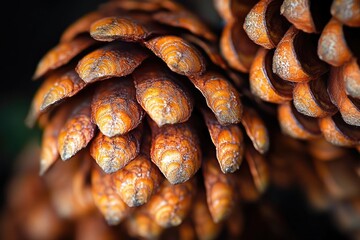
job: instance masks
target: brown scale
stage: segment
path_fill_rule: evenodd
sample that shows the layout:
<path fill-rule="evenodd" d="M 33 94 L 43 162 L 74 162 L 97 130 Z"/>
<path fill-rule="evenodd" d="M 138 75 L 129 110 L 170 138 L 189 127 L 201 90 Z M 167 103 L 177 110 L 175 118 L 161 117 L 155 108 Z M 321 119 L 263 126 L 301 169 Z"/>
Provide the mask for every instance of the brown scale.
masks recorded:
<path fill-rule="evenodd" d="M 319 40 L 318 47 L 317 51 L 320 59 L 324 61 L 333 66 L 338 67 L 349 61 L 352 57 L 352 53 L 347 44 L 344 34 L 343 30 L 343 26 L 341 22 L 334 18 L 332 18 L 327 24 L 321 33 L 320 39 Z"/>
<path fill-rule="evenodd" d="M 197 197 L 193 206 L 191 217 L 194 224 L 196 234 L 198 239 L 203 240 L 208 240 L 215 239 L 219 236 L 221 231 L 223 227 L 223 223 L 215 223 L 213 220 L 208 207 L 206 203 L 206 198 L 205 193 L 201 192 L 200 192 Z"/>
<path fill-rule="evenodd" d="M 60 40 L 60 42 L 68 42 L 75 38 L 83 33 L 89 32 L 91 24 L 96 21 L 106 16 L 102 13 L 98 11 L 94 11 L 88 13 L 77 20 L 66 28 L 62 34 Z"/>
<path fill-rule="evenodd" d="M 148 57 L 148 54 L 141 48 L 131 43 L 118 42 L 114 43 L 111 43 L 88 54 L 79 61 L 76 67 L 76 71 L 79 75 L 81 79 L 88 83 L 106 79 L 114 77 L 120 77 L 128 75 L 132 73 L 141 63 L 144 60 Z"/>
<path fill-rule="evenodd" d="M 123 135 L 119 135 L 112 137 L 108 137 L 99 132 L 92 142 L 90 146 L 90 153 L 102 170 L 107 173 L 112 173 L 117 171 L 125 166 L 139 154 L 140 150 L 140 146 L 142 134 L 142 125 L 133 130 Z"/>
<path fill-rule="evenodd" d="M 163 176 L 155 164 L 151 162 L 150 156 L 151 138 L 151 134 L 145 134 L 145 135 L 142 141 L 141 149 L 141 153 L 133 160 L 122 169 L 112 174 L 112 178 L 117 192 L 125 203 L 130 207 L 134 207 L 142 205 L 149 201 L 152 195 L 157 191 L 159 186 L 163 180 Z"/>
<path fill-rule="evenodd" d="M 76 155 L 68 162 L 59 161 L 55 162 L 54 167 L 44 175 L 44 181 L 48 190 L 51 202 L 55 209 L 58 216 L 64 219 L 75 219 L 86 215 L 95 210 L 95 207 L 91 192 L 91 188 L 88 183 L 87 179 L 91 164 L 91 157 L 86 152 L 82 152 Z"/>
<path fill-rule="evenodd" d="M 187 41 L 179 37 L 170 35 L 166 35 L 153 38 L 145 42 L 145 46 L 150 49 L 153 53 L 164 61 L 171 70 L 179 74 L 187 76 L 196 76 L 200 75 L 204 72 L 206 68 L 205 61 L 199 51 Z"/>
<path fill-rule="evenodd" d="M 244 19 L 246 15 L 251 9 L 258 1 L 256 0 L 243 1 L 235 0 L 213 0 L 215 9 L 216 9 L 221 18 L 227 22 L 231 21 L 238 18 Z"/>
<path fill-rule="evenodd" d="M 145 63 L 135 72 L 133 74 L 136 90 L 136 97 L 139 103 L 155 123 L 160 127 L 166 124 L 174 124 L 187 121 L 191 115 L 193 108 L 193 99 L 189 91 L 180 81 L 183 80 L 178 77 L 167 69 L 160 63 L 152 60 Z"/>
<path fill-rule="evenodd" d="M 57 144 L 59 153 L 62 160 L 67 160 L 76 154 L 77 152 L 86 147 L 95 134 L 96 125 L 92 123 L 91 119 L 91 115 L 90 100 L 85 98 L 84 101 L 75 108 L 65 124 L 60 131 L 58 136 L 58 140 Z"/>
<path fill-rule="evenodd" d="M 319 2 L 320 1 L 302 0 L 284 0 L 281 6 L 281 10 L 280 11 L 282 15 L 298 29 L 308 33 L 319 33 L 330 18 L 330 6 L 332 1 L 328 0 Z"/>
<path fill-rule="evenodd" d="M 284 80 L 280 78 L 280 77 L 273 73 L 272 69 L 272 65 L 274 50 L 267 50 L 263 48 L 260 48 L 257 53 L 250 69 L 249 78 L 251 92 L 256 96 L 260 98 L 265 101 L 275 103 L 281 103 L 289 101 L 292 99 L 292 92 L 294 87 L 293 83 Z"/>
<path fill-rule="evenodd" d="M 144 207 L 140 207 L 135 209 L 134 213 L 129 216 L 126 220 L 126 226 L 130 236 L 131 236 L 135 238 L 154 239 L 159 239 L 164 230 L 161 226 L 157 224 Z"/>
<path fill-rule="evenodd" d="M 197 135 L 189 122 L 171 125 L 166 125 L 160 128 L 158 128 L 154 122 L 150 121 L 152 136 L 151 159 L 157 166 L 171 184 L 176 184 L 184 182 L 190 179 L 197 171 L 200 167 L 201 163 L 201 152 L 199 140 Z"/>
<path fill-rule="evenodd" d="M 144 206 L 147 210 L 151 218 L 159 225 L 165 228 L 167 228 L 180 225 L 189 213 L 193 202 L 193 196 L 196 191 L 195 187 L 195 183 L 194 179 L 193 179 L 184 183 L 174 185 L 169 182 L 165 180 L 162 184 L 158 192 L 154 194 L 148 203 Z"/>
<path fill-rule="evenodd" d="M 158 187 L 163 179 L 162 175 L 158 169 L 150 160 L 148 156 L 141 154 L 139 154 L 135 159 L 130 162 L 123 168 L 112 175 L 115 187 L 117 192 L 123 201 L 130 207 L 136 207 L 144 204 L 148 202 L 152 195 L 157 191 Z"/>
<path fill-rule="evenodd" d="M 33 79 L 38 79 L 46 74 L 50 71 L 54 69 L 58 68 L 68 63 L 72 59 L 84 50 L 95 44 L 94 39 L 87 37 L 80 36 L 68 42 L 63 42 L 58 45 L 45 54 L 38 64 L 38 65 L 34 74 Z"/>
<path fill-rule="evenodd" d="M 250 170 L 250 167 L 246 161 L 239 170 L 239 171 L 235 173 L 235 177 L 237 189 L 239 195 L 241 200 L 245 202 L 254 202 L 258 200 L 260 198 L 261 194 L 258 189 L 254 181 L 254 179 Z"/>
<path fill-rule="evenodd" d="M 269 149 L 270 143 L 269 136 L 267 128 L 265 124 L 258 113 L 253 108 L 247 107 L 244 109 L 244 113 L 241 122 L 245 129 L 248 137 L 249 137 L 252 142 L 255 149 L 262 154 L 266 153 Z"/>
<path fill-rule="evenodd" d="M 321 133 L 316 118 L 312 118 L 302 114 L 298 112 L 292 103 L 286 103 L 278 106 L 278 118 L 282 131 L 286 134 L 299 139 L 313 139 L 319 137 Z"/>
<path fill-rule="evenodd" d="M 91 104 L 92 118 L 94 122 L 105 136 L 110 137 L 127 133 L 137 127 L 141 122 L 144 115 L 144 112 L 140 105 L 136 102 L 135 89 L 132 78 L 128 77 L 128 78 L 113 79 L 102 83 L 96 90 Z"/>
<path fill-rule="evenodd" d="M 217 66 L 218 66 L 223 69 L 228 70 L 228 67 L 225 61 L 220 54 L 219 50 L 217 45 L 214 44 L 204 40 L 194 35 L 188 34 L 183 34 L 182 36 L 189 41 L 200 48 L 200 49 L 204 51 L 209 58 L 211 62 Z"/>
<path fill-rule="evenodd" d="M 90 31 L 90 35 L 95 39 L 99 41 L 104 41 L 108 42 L 116 40 L 120 40 L 128 42 L 135 42 L 142 41 L 146 39 L 150 36 L 158 34 L 164 32 L 161 28 L 155 25 L 150 22 L 145 23 L 138 19 L 133 18 L 129 17 L 107 17 L 99 20 L 91 24 Z"/>
<path fill-rule="evenodd" d="M 120 223 L 130 212 L 130 208 L 126 204 L 120 197 L 116 192 L 111 176 L 111 175 L 103 173 L 101 169 L 94 167 L 92 170 L 91 178 L 92 186 L 92 192 L 95 204 L 104 216 L 106 220 L 109 225 L 116 225 Z"/>
<path fill-rule="evenodd" d="M 360 25 L 360 3 L 356 0 L 333 0 L 331 7 L 331 14 L 336 18 L 346 25 L 354 27 L 359 27 Z"/>
<path fill-rule="evenodd" d="M 324 137 L 327 141 L 335 145 L 340 146 L 354 147 L 360 143 L 360 134 L 359 127 L 353 126 L 348 124 L 344 122 L 339 112 L 333 116 L 331 116 L 319 119 L 319 126 Z"/>
<path fill-rule="evenodd" d="M 236 182 L 232 174 L 224 174 L 219 168 L 215 156 L 208 156 L 204 161 L 202 167 L 205 187 L 207 200 L 207 204 L 213 220 L 216 224 L 228 218 L 235 208 L 238 198 L 236 190 Z"/>
<path fill-rule="evenodd" d="M 153 18 L 160 23 L 168 25 L 185 29 L 189 31 L 195 35 L 205 38 L 206 40 L 214 42 L 217 38 L 216 37 L 204 23 L 194 15 L 186 10 L 181 10 L 183 11 L 167 12 L 159 12 L 153 15 Z"/>
<path fill-rule="evenodd" d="M 55 162 L 59 158 L 59 154 L 57 146 L 58 142 L 58 135 L 65 123 L 71 110 L 71 107 L 65 107 L 58 110 L 52 118 L 51 122 L 45 126 L 44 132 L 42 138 L 41 150 L 40 159 L 40 175 L 43 175 Z"/>
<path fill-rule="evenodd" d="M 243 26 L 247 34 L 252 41 L 257 44 L 265 48 L 270 49 L 275 48 L 289 27 L 289 23 L 287 22 L 285 18 L 280 15 L 280 7 L 283 1 L 279 0 L 261 0 L 255 5 L 247 15 Z"/>
<path fill-rule="evenodd" d="M 230 173 L 234 172 L 239 169 L 243 158 L 244 152 L 244 146 L 243 135 L 240 127 L 234 124 L 225 126 L 221 125 L 216 119 L 212 112 L 205 108 L 202 108 L 201 111 L 210 134 L 211 139 L 215 146 L 216 150 L 216 157 L 221 170 L 224 173 Z"/>
<path fill-rule="evenodd" d="M 301 31 L 292 26 L 286 33 L 276 48 L 273 59 L 273 67 L 272 65 L 273 72 L 283 79 L 292 82 L 304 82 L 315 79 L 327 72 L 328 68 L 326 64 L 319 59 L 316 52 L 316 46 L 317 40 L 315 35 L 308 34 Z"/>
<path fill-rule="evenodd" d="M 50 106 L 58 103 L 64 99 L 73 96 L 83 89 L 87 84 L 81 80 L 78 75 L 74 70 L 69 70 L 65 69 L 65 71 L 60 71 L 49 77 L 46 81 L 53 82 L 51 86 L 48 90 L 43 96 L 43 100 L 40 107 L 40 111 L 43 112 Z"/>
<path fill-rule="evenodd" d="M 343 119 L 347 124 L 356 126 L 360 126 L 360 102 L 357 100 L 349 98 L 346 93 L 344 81 L 344 76 L 343 72 L 344 72 L 343 68 L 332 68 L 329 80 L 328 88 L 328 92 L 332 101 L 334 105 L 336 105 L 340 112 Z"/>
<path fill-rule="evenodd" d="M 345 88 L 345 90 L 348 96 L 350 96 L 354 98 L 360 99 L 360 70 L 359 63 L 358 59 L 353 58 L 352 60 L 347 63 L 343 66 L 343 76 Z"/>
<path fill-rule="evenodd" d="M 269 170 L 268 165 L 265 159 L 265 157 L 258 152 L 251 146 L 247 146 L 245 150 L 245 157 L 247 161 L 250 171 L 251 174 L 256 187 L 259 193 L 263 193 L 266 190 L 269 183 Z"/>
<path fill-rule="evenodd" d="M 299 112 L 310 117 L 314 117 L 319 118 L 329 116 L 334 114 L 337 112 L 337 108 L 333 105 L 330 99 L 329 95 L 327 91 L 327 86 L 329 75 L 325 74 L 318 79 L 309 82 L 301 83 L 297 83 L 294 89 L 293 94 L 293 101 L 294 105 L 298 112 Z"/>
<path fill-rule="evenodd" d="M 242 113 L 243 111 L 239 93 L 227 79 L 222 75 L 216 72 L 211 71 L 205 72 L 202 76 L 190 78 L 191 81 L 197 89 L 201 92 L 205 99 L 208 107 L 212 110 L 220 124 L 225 125 L 239 123 L 241 119 Z"/>
<path fill-rule="evenodd" d="M 227 23 L 222 33 L 220 41 L 220 47 L 221 53 L 229 65 L 229 66 L 238 71 L 247 73 L 250 69 L 251 64 L 255 56 L 258 47 L 248 36 L 242 26 L 244 22 L 232 21 Z"/>
<path fill-rule="evenodd" d="M 26 124 L 29 126 L 33 126 L 37 120 L 40 122 L 42 117 L 44 117 L 48 111 L 49 108 L 54 105 L 66 98 L 72 97 L 85 87 L 86 83 L 81 80 L 75 71 L 64 68 L 66 69 L 57 70 L 46 78 L 37 91 L 34 97 L 31 105 L 30 110 L 26 118 Z"/>

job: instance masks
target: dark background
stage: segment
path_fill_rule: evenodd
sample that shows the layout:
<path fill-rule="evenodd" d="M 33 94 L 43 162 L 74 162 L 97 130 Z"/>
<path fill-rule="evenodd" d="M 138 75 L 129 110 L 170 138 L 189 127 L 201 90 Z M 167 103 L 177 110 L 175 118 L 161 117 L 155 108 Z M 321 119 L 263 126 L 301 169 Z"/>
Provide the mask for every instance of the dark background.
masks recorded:
<path fill-rule="evenodd" d="M 24 144 L 32 140 L 39 141 L 40 137 L 40 133 L 38 128 L 31 129 L 25 126 L 24 121 L 31 103 L 32 98 L 40 84 L 38 81 L 34 82 L 31 78 L 35 70 L 37 63 L 46 52 L 57 44 L 62 31 L 70 24 L 79 17 L 87 12 L 95 9 L 98 4 L 104 2 L 100 0 L 69 0 L 55 1 L 37 0 L 33 1 L 21 0 L 7 2 L 6 6 L 2 6 L 1 20 L 2 24 L 0 37 L 1 41 L 1 61 L 0 114 L 0 176 L 2 193 L 7 181 L 11 175 L 15 159 Z M 1 198 L 1 203 L 3 203 L 4 198 Z"/>
<path fill-rule="evenodd" d="M 48 50 L 56 45 L 63 29 L 79 17 L 88 12 L 95 9 L 98 4 L 106 0 L 72 0 L 52 1 L 44 0 L 28 1 L 24 0 L 6 2 L 11 6 L 4 7 L 1 16 L 1 65 L 0 110 L 0 155 L 1 207 L 4 202 L 5 196 L 5 187 L 13 171 L 14 162 L 22 147 L 29 141 L 33 139 L 40 142 L 40 132 L 38 128 L 30 129 L 25 126 L 24 121 L 33 96 L 40 83 L 31 81 L 31 77 L 39 60 Z M 317 213 L 311 210 L 300 191 L 296 189 L 289 191 L 270 189 L 264 197 L 273 203 L 282 215 L 293 239 L 346 239 L 336 229 L 332 223 L 330 217 L 325 213 Z M 205 4 L 200 7 L 199 1 L 183 1 L 191 8 L 197 8 L 205 19 L 216 29 L 220 28 L 221 22 L 212 8 L 212 0 L 204 0 Z M 245 232 L 251 239 L 265 239 L 261 232 L 261 226 Z M 247 214 L 251 222 L 251 214 L 257 211 L 256 206 L 249 206 Z"/>

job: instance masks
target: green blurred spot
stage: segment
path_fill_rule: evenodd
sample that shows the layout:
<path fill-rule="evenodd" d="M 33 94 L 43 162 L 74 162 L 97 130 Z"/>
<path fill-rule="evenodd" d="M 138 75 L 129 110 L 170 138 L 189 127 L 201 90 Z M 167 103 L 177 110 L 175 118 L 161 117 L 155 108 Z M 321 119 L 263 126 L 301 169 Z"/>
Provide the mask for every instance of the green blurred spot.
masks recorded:
<path fill-rule="evenodd" d="M 24 97 L 17 96 L 13 97 L 9 97 L 4 101 L 0 104 L 0 142 L 1 154 L 7 156 L 11 158 L 16 156 L 17 154 L 26 143 L 30 139 L 36 138 L 40 139 L 40 132 L 39 128 L 35 127 L 31 129 L 26 126 L 24 121 L 27 114 L 30 104 L 30 99 Z"/>

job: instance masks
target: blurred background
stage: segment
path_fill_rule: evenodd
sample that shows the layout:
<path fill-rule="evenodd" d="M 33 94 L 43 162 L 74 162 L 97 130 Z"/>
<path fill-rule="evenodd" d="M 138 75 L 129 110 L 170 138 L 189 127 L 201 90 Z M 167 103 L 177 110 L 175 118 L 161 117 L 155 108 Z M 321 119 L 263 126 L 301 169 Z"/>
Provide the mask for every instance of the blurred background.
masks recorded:
<path fill-rule="evenodd" d="M 1 43 L 2 62 L 1 66 L 2 78 L 0 91 L 0 150 L 1 206 L 3 205 L 6 194 L 6 185 L 13 172 L 14 163 L 18 154 L 27 142 L 34 140 L 40 143 L 40 132 L 38 128 L 31 129 L 25 126 L 24 121 L 33 96 L 40 83 L 30 80 L 40 58 L 50 49 L 56 45 L 63 30 L 71 23 L 79 17 L 88 12 L 95 9 L 98 4 L 105 2 L 105 0 L 69 0 L 55 1 L 37 0 L 31 1 L 17 0 L 8 2 L 9 7 L 3 8 Z M 282 216 L 292 239 L 347 239 L 337 229 L 333 223 L 331 217 L 325 212 L 314 212 L 299 189 L 281 190 L 270 187 L 264 198 L 272 202 Z M 202 17 L 216 30 L 220 29 L 221 23 L 212 6 L 212 0 L 195 1 L 185 0 L 181 3 L 186 4 L 189 8 L 201 13 Z M 265 239 L 256 229 L 250 229 L 244 233 L 249 235 L 250 239 Z M 247 209 L 250 222 L 253 211 L 257 211 L 256 206 L 249 205 Z"/>
<path fill-rule="evenodd" d="M 32 76 L 35 70 L 37 63 L 46 52 L 57 44 L 61 33 L 65 28 L 79 17 L 89 11 L 96 9 L 96 6 L 105 0 L 75 0 L 53 1 L 39 0 L 31 1 L 16 1 L 9 1 L 9 5 L 2 15 L 2 22 L 5 23 L 2 35 L 1 51 L 4 63 L 1 65 L 2 79 L 2 86 L 0 89 L 0 111 L 1 115 L 0 126 L 0 153 L 1 159 L 0 164 L 1 192 L 3 197 L 4 193 L 4 188 L 13 171 L 15 158 L 25 143 L 33 139 L 40 143 L 40 132 L 38 128 L 29 129 L 24 123 L 32 98 L 40 84 L 40 81 L 32 81 Z M 2 205 L 4 200 L 2 196 L 1 203 Z"/>

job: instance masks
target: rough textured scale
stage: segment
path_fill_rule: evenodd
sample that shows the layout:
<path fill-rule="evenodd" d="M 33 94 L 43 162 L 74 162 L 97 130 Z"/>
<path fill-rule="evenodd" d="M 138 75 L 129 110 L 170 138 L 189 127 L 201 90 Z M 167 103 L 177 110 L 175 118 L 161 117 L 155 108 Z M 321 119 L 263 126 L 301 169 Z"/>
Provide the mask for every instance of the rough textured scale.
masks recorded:
<path fill-rule="evenodd" d="M 274 103 L 282 103 L 288 101 L 292 99 L 293 84 L 291 82 L 285 81 L 275 74 L 273 72 L 271 67 L 274 53 L 274 50 L 267 50 L 263 48 L 260 48 L 257 53 L 250 69 L 249 80 L 251 92 L 263 100 Z"/>
<path fill-rule="evenodd" d="M 161 187 L 158 192 L 154 195 L 146 206 L 150 215 L 155 222 L 161 226 L 167 228 L 173 226 L 177 226 L 181 224 L 190 211 L 193 199 L 193 194 L 195 190 L 195 184 L 194 179 L 181 184 L 173 185 L 169 181 L 164 181 Z"/>
<path fill-rule="evenodd" d="M 281 39 L 287 30 L 289 25 L 284 18 L 280 14 L 280 8 L 282 1 L 280 0 L 261 0 L 253 7 L 247 15 L 243 26 L 249 38 L 257 44 L 262 46 L 265 48 L 270 49 L 275 47 Z"/>
<path fill-rule="evenodd" d="M 356 98 L 360 99 L 360 71 L 359 62 L 357 59 L 353 58 L 352 60 L 347 63 L 343 66 L 343 73 L 345 89 L 346 93 L 354 98 Z"/>
<path fill-rule="evenodd" d="M 60 67 L 66 64 L 71 60 L 77 55 L 87 48 L 94 44 L 95 44 L 95 40 L 89 37 L 82 37 L 82 36 L 72 40 L 68 42 L 62 42 L 58 45 L 45 54 L 38 64 L 38 65 L 34 74 L 33 79 L 38 79 L 43 76 L 50 71 Z"/>
<path fill-rule="evenodd" d="M 92 123 L 91 118 L 90 102 L 87 98 L 81 104 L 74 109 L 72 114 L 69 118 L 66 123 L 61 130 L 58 136 L 58 150 L 60 154 L 62 160 L 67 160 L 77 153 L 77 152 L 86 147 L 94 135 L 96 126 Z"/>
<path fill-rule="evenodd" d="M 166 125 L 160 128 L 158 128 L 154 122 L 150 123 L 153 135 L 152 139 L 151 156 L 151 160 L 154 162 L 170 183 L 175 184 L 185 182 L 191 178 L 197 171 L 200 167 L 201 163 L 201 151 L 197 134 L 188 122 L 179 124 L 170 125 Z"/>
<path fill-rule="evenodd" d="M 311 4 L 309 0 L 284 0 L 284 1 L 281 6 L 281 14 L 286 17 L 288 21 L 292 23 L 296 28 L 304 31 L 310 33 L 312 33 L 316 31 L 314 23 L 311 15 L 310 8 L 310 4 Z"/>
<path fill-rule="evenodd" d="M 88 54 L 80 60 L 76 68 L 76 70 L 80 77 L 86 82 L 92 82 L 106 79 L 114 77 L 120 77 L 128 75 L 132 73 L 141 63 L 144 60 L 148 57 L 148 55 L 145 50 L 134 44 L 121 42 L 117 42 L 115 43 L 111 43 Z"/>
<path fill-rule="evenodd" d="M 159 62 L 145 62 L 133 75 L 135 81 L 136 93 L 136 97 L 139 103 L 151 118 L 160 127 L 166 124 L 174 124 L 183 122 L 189 119 L 190 116 L 193 109 L 193 100 L 189 90 L 182 85 L 179 78 L 160 64 Z"/>
<path fill-rule="evenodd" d="M 320 78 L 309 82 L 303 83 L 297 83 L 294 89 L 293 94 L 294 99 L 293 100 L 294 105 L 298 112 L 311 117 L 322 117 L 329 116 L 335 113 L 337 109 L 331 102 L 329 95 L 327 91 L 327 85 L 326 87 L 328 75 L 326 74 Z"/>
<path fill-rule="evenodd" d="M 139 154 L 137 157 L 120 170 L 112 174 L 112 178 L 114 182 L 115 188 L 117 192 L 123 201 L 130 207 L 136 207 L 144 204 L 148 202 L 151 197 L 157 190 L 163 178 L 162 174 L 160 172 L 157 167 L 153 164 L 148 156 L 144 154 Z"/>
<path fill-rule="evenodd" d="M 359 27 L 360 25 L 360 2 L 357 0 L 334 0 L 332 3 L 331 10 L 331 14 L 345 24 L 349 26 L 355 27 Z"/>
<path fill-rule="evenodd" d="M 160 33 L 161 30 L 153 25 L 143 23 L 132 18 L 128 17 L 122 17 L 119 16 L 115 17 L 109 17 L 103 18 L 95 22 L 91 26 L 90 31 L 90 35 L 95 39 L 99 41 L 109 41 L 120 40 L 130 42 L 135 42 L 144 40 L 154 33 Z"/>
<path fill-rule="evenodd" d="M 239 93 L 226 78 L 222 75 L 216 72 L 209 71 L 200 76 L 196 77 L 190 79 L 197 89 L 199 89 L 205 98 L 208 106 L 213 112 L 219 122 L 223 125 L 239 123 L 241 119 L 243 109 L 242 108 L 242 104 L 240 98 Z"/>
<path fill-rule="evenodd" d="M 347 45 L 343 30 L 343 25 L 339 21 L 334 18 L 332 18 L 325 27 L 321 34 L 318 45 L 317 51 L 320 59 L 328 63 L 333 66 L 337 67 L 342 65 L 350 60 L 352 55 L 351 51 Z"/>
<path fill-rule="evenodd" d="M 164 61 L 171 70 L 179 74 L 189 76 L 200 75 L 206 70 L 205 62 L 202 56 L 198 50 L 188 42 L 180 37 L 174 36 L 161 36 L 150 39 L 150 40 L 145 42 L 145 44 L 153 53 Z"/>
<path fill-rule="evenodd" d="M 282 131 L 286 134 L 291 136 L 295 138 L 304 139 L 312 139 L 320 136 L 320 131 L 316 119 L 298 113 L 292 103 L 285 103 L 278 106 L 278 118 Z"/>
<path fill-rule="evenodd" d="M 230 173 L 234 172 L 239 169 L 242 162 L 244 151 L 244 146 L 243 135 L 241 130 L 239 126 L 234 124 L 225 126 L 223 126 L 218 122 L 213 114 L 206 108 L 201 109 L 203 116 L 211 137 L 211 139 L 215 146 L 216 150 L 216 157 L 220 166 L 221 171 L 224 173 Z"/>
<path fill-rule="evenodd" d="M 328 91 L 331 100 L 338 108 L 344 121 L 348 124 L 356 126 L 360 126 L 360 104 L 355 100 L 353 100 L 347 96 L 345 88 L 344 79 L 344 69 L 340 67 L 341 68 L 332 68 L 329 80 L 328 87 Z"/>
<path fill-rule="evenodd" d="M 100 167 L 107 173 L 112 173 L 117 171 L 125 166 L 139 154 L 140 150 L 141 137 L 142 131 L 142 127 L 140 126 L 126 134 L 112 137 L 108 137 L 99 132 L 92 142 L 90 148 L 90 153 Z"/>
<path fill-rule="evenodd" d="M 305 82 L 319 77 L 329 69 L 326 64 L 320 60 L 316 53 L 316 47 L 315 42 L 317 42 L 316 37 L 317 36 L 304 33 L 292 26 L 286 33 L 277 46 L 273 58 L 273 67 L 272 65 L 273 72 L 285 80 L 293 82 Z"/>
<path fill-rule="evenodd" d="M 121 134 L 125 134 L 135 128 L 140 124 L 144 114 L 143 110 L 136 100 L 135 93 L 135 89 L 132 78 L 121 78 L 119 79 L 108 80 L 105 82 L 101 83 L 94 94 L 91 106 L 92 114 L 92 118 L 94 122 L 105 136 L 110 137 Z"/>
<path fill-rule="evenodd" d="M 52 83 L 44 94 L 42 102 L 40 106 L 40 111 L 44 111 L 50 106 L 58 103 L 64 99 L 73 96 L 83 89 L 87 84 L 80 78 L 76 72 L 72 68 L 72 70 L 59 71 L 49 76 L 46 80 Z"/>
<path fill-rule="evenodd" d="M 329 142 L 333 144 L 338 146 L 353 147 L 360 144 L 360 132 L 359 127 L 348 125 L 344 122 L 340 114 L 338 113 L 333 116 L 329 116 L 324 118 L 319 119 L 319 125 L 322 133 L 325 139 Z"/>

